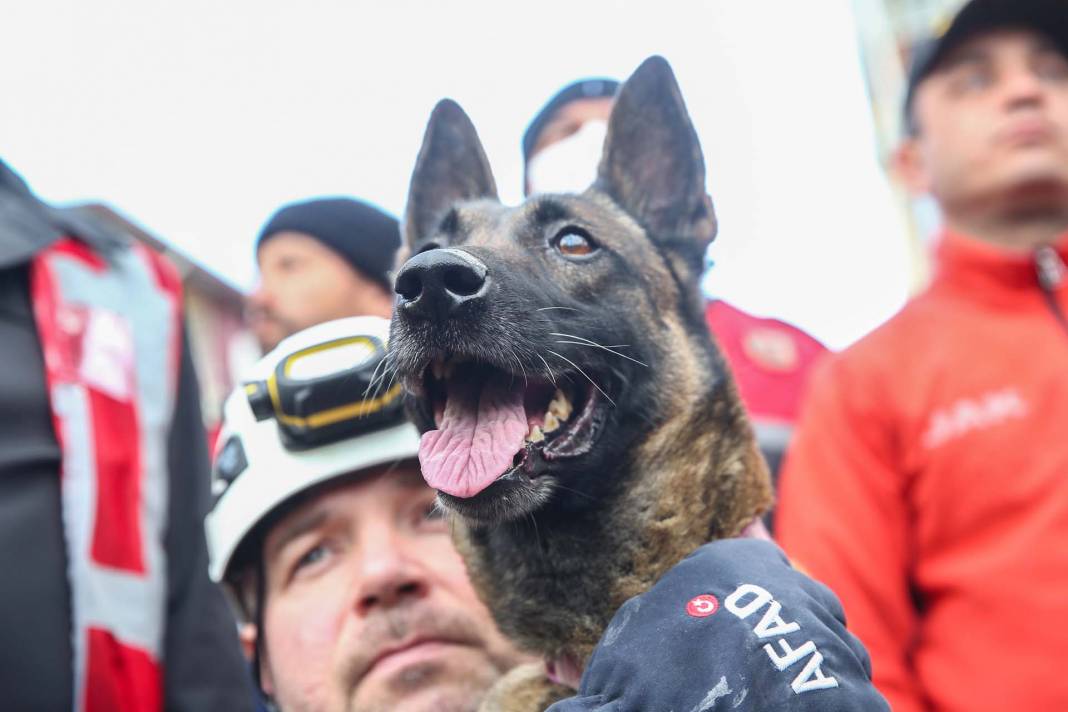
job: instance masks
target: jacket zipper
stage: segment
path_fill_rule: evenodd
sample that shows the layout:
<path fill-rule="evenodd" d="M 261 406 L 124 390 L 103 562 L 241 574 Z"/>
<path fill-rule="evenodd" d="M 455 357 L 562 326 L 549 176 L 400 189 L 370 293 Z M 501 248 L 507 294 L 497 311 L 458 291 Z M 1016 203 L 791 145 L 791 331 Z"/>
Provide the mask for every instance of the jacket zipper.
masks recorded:
<path fill-rule="evenodd" d="M 1051 310 L 1064 331 L 1068 334 L 1068 319 L 1057 298 L 1057 290 L 1065 280 L 1068 269 L 1058 253 L 1053 247 L 1045 245 L 1037 248 L 1033 254 L 1033 261 L 1038 281 L 1048 304 Z"/>

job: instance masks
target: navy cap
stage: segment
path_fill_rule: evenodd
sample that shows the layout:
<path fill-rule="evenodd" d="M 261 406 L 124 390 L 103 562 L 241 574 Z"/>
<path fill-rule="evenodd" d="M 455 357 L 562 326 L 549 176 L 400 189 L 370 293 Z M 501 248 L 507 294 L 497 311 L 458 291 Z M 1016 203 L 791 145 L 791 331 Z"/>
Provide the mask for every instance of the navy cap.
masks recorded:
<path fill-rule="evenodd" d="M 1018 27 L 1032 29 L 1051 38 L 1064 53 L 1068 56 L 1068 7 L 1063 0 L 971 0 L 958 13 L 943 33 L 918 43 L 914 50 L 908 77 L 908 86 L 904 108 L 906 124 L 911 132 L 916 131 L 912 116 L 912 106 L 918 86 L 934 72 L 948 54 L 966 40 L 978 34 L 994 30 Z"/>
<path fill-rule="evenodd" d="M 530 158 L 541 132 L 557 112 L 564 106 L 576 100 L 592 98 L 615 97 L 621 83 L 613 79 L 607 78 L 589 78 L 576 81 L 564 87 L 553 96 L 538 113 L 528 126 L 523 135 L 522 146 L 524 162 L 528 162 Z"/>
<path fill-rule="evenodd" d="M 323 198 L 294 203 L 282 207 L 271 217 L 258 236 L 256 248 L 257 252 L 266 240 L 279 233 L 291 231 L 306 234 L 317 239 L 336 252 L 361 273 L 379 283 L 387 290 L 391 289 L 389 274 L 401 242 L 398 220 L 368 203 L 349 198 Z"/>

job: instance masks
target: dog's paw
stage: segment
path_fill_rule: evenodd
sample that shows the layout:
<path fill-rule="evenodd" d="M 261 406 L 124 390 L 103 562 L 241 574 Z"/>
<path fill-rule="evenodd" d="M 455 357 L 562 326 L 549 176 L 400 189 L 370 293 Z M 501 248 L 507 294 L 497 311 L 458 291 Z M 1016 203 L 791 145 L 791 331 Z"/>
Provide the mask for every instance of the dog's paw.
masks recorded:
<path fill-rule="evenodd" d="M 544 663 L 533 663 L 516 667 L 499 680 L 490 690 L 479 708 L 479 712 L 542 712 L 555 702 L 575 694 L 573 689 L 553 682 L 548 679 Z"/>

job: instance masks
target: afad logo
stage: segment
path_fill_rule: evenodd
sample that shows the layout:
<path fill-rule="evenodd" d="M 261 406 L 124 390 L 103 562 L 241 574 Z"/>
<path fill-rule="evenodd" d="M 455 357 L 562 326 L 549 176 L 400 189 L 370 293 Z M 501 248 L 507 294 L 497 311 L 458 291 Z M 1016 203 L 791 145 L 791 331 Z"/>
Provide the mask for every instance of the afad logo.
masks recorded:
<path fill-rule="evenodd" d="M 799 622 L 784 619 L 784 606 L 773 597 L 772 593 L 759 586 L 751 584 L 743 584 L 724 599 L 724 606 L 730 614 L 744 621 L 759 613 L 752 630 L 758 641 L 769 641 L 761 646 L 773 666 L 780 672 L 793 676 L 789 683 L 795 694 L 835 688 L 839 685 L 837 679 L 823 670 L 824 656 L 813 640 L 807 638 Z M 701 594 L 687 601 L 685 609 L 689 616 L 703 618 L 713 615 L 720 607 L 719 601 L 712 594 Z"/>
<path fill-rule="evenodd" d="M 703 618 L 713 615 L 719 608 L 719 603 L 716 597 L 710 594 L 702 594 L 691 599 L 686 605 L 686 611 L 688 615 L 697 618 Z"/>

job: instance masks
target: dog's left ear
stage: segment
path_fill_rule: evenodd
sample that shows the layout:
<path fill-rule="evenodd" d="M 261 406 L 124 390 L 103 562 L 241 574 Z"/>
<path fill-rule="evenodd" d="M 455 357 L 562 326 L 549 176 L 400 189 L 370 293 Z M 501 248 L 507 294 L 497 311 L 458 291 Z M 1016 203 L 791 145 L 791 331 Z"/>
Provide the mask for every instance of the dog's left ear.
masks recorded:
<path fill-rule="evenodd" d="M 410 184 L 405 221 L 405 237 L 409 247 L 434 233 L 449 207 L 458 202 L 483 198 L 497 199 L 497 192 L 494 179 L 482 146 L 472 122 L 460 106 L 450 99 L 443 99 L 435 107 L 428 122 L 423 141 Z"/>
<path fill-rule="evenodd" d="M 645 60 L 621 88 L 611 115 L 605 145 L 594 188 L 606 193 L 641 223 L 653 239 L 666 247 L 681 248 L 691 268 L 700 274 L 705 249 L 715 236 L 717 227 L 713 206 L 705 187 L 705 167 L 699 142 L 671 68 L 662 57 L 654 56 Z"/>

